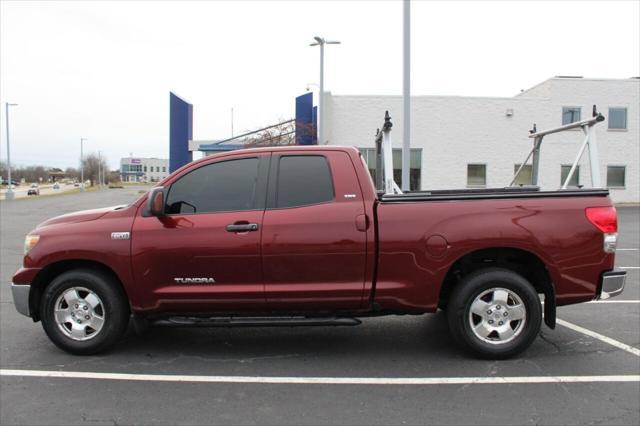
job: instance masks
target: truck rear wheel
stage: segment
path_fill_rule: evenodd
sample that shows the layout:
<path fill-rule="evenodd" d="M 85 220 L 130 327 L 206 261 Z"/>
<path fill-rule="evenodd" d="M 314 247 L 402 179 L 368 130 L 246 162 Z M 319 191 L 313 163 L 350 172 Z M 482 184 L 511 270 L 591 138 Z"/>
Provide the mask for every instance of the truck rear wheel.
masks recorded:
<path fill-rule="evenodd" d="M 540 331 L 542 316 L 540 301 L 534 288 L 524 277 L 510 270 L 497 268 L 488 268 L 473 272 L 464 278 L 454 290 L 449 301 L 447 312 L 448 323 L 455 340 L 463 347 L 477 356 L 490 359 L 501 359 L 513 356 L 528 348 Z"/>
<path fill-rule="evenodd" d="M 45 290 L 40 303 L 40 316 L 44 330 L 55 345 L 72 354 L 87 355 L 103 351 L 114 345 L 127 328 L 129 317 L 129 308 L 125 295 L 111 277 L 98 271 L 83 269 L 65 272 L 54 279 Z"/>

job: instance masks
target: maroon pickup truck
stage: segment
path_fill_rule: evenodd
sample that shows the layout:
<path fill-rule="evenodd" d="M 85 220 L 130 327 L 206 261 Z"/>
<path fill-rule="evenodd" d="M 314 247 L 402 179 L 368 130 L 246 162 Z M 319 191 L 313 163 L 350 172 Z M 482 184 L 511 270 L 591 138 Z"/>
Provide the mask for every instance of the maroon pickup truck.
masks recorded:
<path fill-rule="evenodd" d="M 209 157 L 182 167 L 131 205 L 66 214 L 41 223 L 26 237 L 23 267 L 13 276 L 12 292 L 17 310 L 41 323 L 53 343 L 73 354 L 92 354 L 114 346 L 131 321 L 135 325 L 194 326 L 357 325 L 362 317 L 396 314 L 420 314 L 445 310 L 453 338 L 463 347 L 480 357 L 503 358 L 522 352 L 537 337 L 543 320 L 554 329 L 556 307 L 614 296 L 623 291 L 625 274 L 614 269 L 618 217 L 605 189 L 540 191 L 536 188 L 475 189 L 383 195 L 377 192 L 361 155 L 351 147 L 292 147 L 239 150 Z"/>

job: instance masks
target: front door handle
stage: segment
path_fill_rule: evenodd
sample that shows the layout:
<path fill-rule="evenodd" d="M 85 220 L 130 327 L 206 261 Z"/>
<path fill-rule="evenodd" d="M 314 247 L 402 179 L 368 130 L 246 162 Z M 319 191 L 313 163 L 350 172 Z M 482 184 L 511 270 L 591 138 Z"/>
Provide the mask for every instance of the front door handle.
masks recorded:
<path fill-rule="evenodd" d="M 230 224 L 226 226 L 226 231 L 229 232 L 253 232 L 258 230 L 260 226 L 256 223 L 233 223 L 235 224 Z"/>

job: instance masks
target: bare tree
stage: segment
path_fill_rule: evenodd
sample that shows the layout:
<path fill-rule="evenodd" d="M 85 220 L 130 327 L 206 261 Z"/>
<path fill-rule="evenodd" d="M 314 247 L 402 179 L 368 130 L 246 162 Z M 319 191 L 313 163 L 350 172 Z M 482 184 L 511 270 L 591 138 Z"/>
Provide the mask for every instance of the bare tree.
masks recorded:
<path fill-rule="evenodd" d="M 77 180 L 79 180 L 80 176 L 80 174 L 77 168 L 71 167 L 67 167 L 65 170 L 65 174 L 66 178 Z"/>
<path fill-rule="evenodd" d="M 95 182 L 99 180 L 99 172 L 103 172 L 103 176 L 108 176 L 108 167 L 106 159 L 104 156 L 100 157 L 95 153 L 90 153 L 83 158 L 84 175 L 84 179 L 90 180 L 90 185 L 93 186 Z"/>
<path fill-rule="evenodd" d="M 295 123 L 292 121 L 287 121 L 254 134 L 246 138 L 244 142 L 246 147 L 271 146 L 291 145 L 295 143 Z"/>
<path fill-rule="evenodd" d="M 36 165 L 34 166 L 12 166 L 11 175 L 12 173 L 12 180 L 19 181 L 23 179 L 28 182 L 39 182 L 46 181 L 49 175 L 47 170 L 44 166 Z M 5 162 L 0 162 L 0 174 L 4 180 L 8 179 L 7 166 Z"/>

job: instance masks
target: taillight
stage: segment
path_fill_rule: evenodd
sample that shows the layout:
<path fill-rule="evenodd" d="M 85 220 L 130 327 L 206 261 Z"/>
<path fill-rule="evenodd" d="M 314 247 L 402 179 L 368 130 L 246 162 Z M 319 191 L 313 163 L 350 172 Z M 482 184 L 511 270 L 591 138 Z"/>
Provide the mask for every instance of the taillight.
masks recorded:
<path fill-rule="evenodd" d="M 617 215 L 615 207 L 609 206 L 611 207 L 590 207 L 585 210 L 588 220 L 602 232 L 605 233 L 613 233 L 617 232 Z"/>
<path fill-rule="evenodd" d="M 615 207 L 592 207 L 585 210 L 586 215 L 589 221 L 604 234 L 603 237 L 603 250 L 608 253 L 614 253 L 617 246 L 617 215 Z"/>

